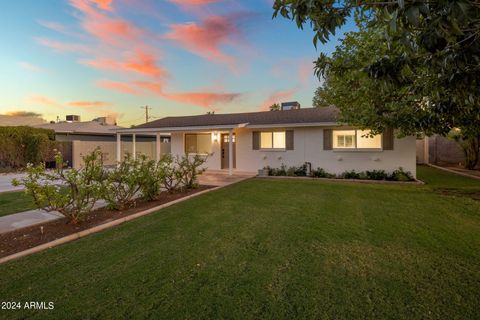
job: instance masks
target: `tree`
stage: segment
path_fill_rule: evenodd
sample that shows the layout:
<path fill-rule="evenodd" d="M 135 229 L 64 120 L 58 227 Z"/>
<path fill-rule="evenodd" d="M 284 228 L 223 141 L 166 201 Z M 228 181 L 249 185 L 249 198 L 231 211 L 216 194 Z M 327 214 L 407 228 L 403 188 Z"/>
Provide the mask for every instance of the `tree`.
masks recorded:
<path fill-rule="evenodd" d="M 269 107 L 270 112 L 271 111 L 277 111 L 281 110 L 281 106 L 277 103 L 275 103 L 273 104 Z"/>
<path fill-rule="evenodd" d="M 315 92 L 314 96 L 312 100 L 312 104 L 313 106 L 318 108 L 321 107 L 327 107 L 331 105 L 332 104 L 329 104 L 325 98 L 325 91 L 324 87 L 318 87 Z"/>
<path fill-rule="evenodd" d="M 480 135 L 480 7 L 480 3 L 466 0 L 454 1 L 401 0 L 380 2 L 376 1 L 334 1 L 276 0 L 274 4 L 274 17 L 279 14 L 295 21 L 300 29 L 309 22 L 315 32 L 313 42 L 327 42 L 330 36 L 351 17 L 355 17 L 359 32 L 347 35 L 331 58 L 321 54 L 316 64 L 316 74 L 326 80 L 318 95 L 330 103 L 335 103 L 340 109 L 343 117 L 363 126 L 372 126 L 377 130 L 387 126 L 399 128 L 402 134 L 413 134 L 420 131 L 429 134 L 436 133 L 446 135 L 454 128 L 458 128 L 463 141 L 475 141 Z M 472 146 L 478 156 L 478 146 Z M 360 40 L 369 40 L 364 45 Z"/>

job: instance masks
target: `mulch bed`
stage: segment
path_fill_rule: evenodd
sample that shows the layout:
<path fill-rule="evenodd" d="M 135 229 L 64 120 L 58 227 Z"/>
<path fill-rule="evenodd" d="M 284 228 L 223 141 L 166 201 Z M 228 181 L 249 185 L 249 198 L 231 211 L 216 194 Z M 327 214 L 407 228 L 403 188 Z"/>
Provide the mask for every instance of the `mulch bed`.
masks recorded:
<path fill-rule="evenodd" d="M 96 209 L 90 213 L 82 223 L 74 225 L 69 223 L 68 219 L 64 218 L 38 225 L 27 227 L 6 233 L 0 235 L 0 258 L 58 239 L 99 225 L 143 211 L 196 193 L 208 189 L 214 188 L 214 186 L 203 185 L 196 189 L 190 190 L 184 192 L 172 193 L 163 192 L 158 200 L 149 202 L 141 200 L 137 201 L 135 206 L 122 211 L 110 210 L 103 208 Z"/>

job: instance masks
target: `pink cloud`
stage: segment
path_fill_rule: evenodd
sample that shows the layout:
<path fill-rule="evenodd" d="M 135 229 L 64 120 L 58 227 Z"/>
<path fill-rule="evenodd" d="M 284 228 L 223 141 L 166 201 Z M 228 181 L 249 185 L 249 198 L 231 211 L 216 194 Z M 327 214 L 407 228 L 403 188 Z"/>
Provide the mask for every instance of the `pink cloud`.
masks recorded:
<path fill-rule="evenodd" d="M 113 0 L 92 0 L 98 7 L 104 10 L 111 11 L 112 9 L 111 5 L 112 1 Z"/>
<path fill-rule="evenodd" d="M 39 95 L 37 96 L 32 96 L 28 98 L 28 102 L 31 103 L 35 104 L 39 104 L 52 107 L 61 107 L 62 105 L 58 102 L 51 98 L 44 96 Z"/>
<path fill-rule="evenodd" d="M 141 50 L 136 50 L 134 54 L 129 56 L 125 61 L 117 61 L 113 59 L 108 58 L 104 59 L 100 59 L 85 61 L 86 64 L 99 69 L 107 69 L 126 72 L 132 72 L 141 74 L 157 78 L 164 77 L 168 77 L 168 72 L 164 69 L 158 66 L 156 62 L 156 57 L 152 54 L 145 52 Z"/>
<path fill-rule="evenodd" d="M 215 16 L 209 16 L 199 24 L 193 22 L 184 24 L 172 24 L 169 31 L 164 38 L 174 41 L 187 50 L 208 60 L 226 64 L 235 69 L 233 57 L 226 54 L 221 51 L 220 46 L 228 44 L 235 44 L 234 39 L 240 37 L 240 32 L 233 22 L 234 20 L 227 17 Z"/>
<path fill-rule="evenodd" d="M 95 107 L 103 107 L 111 105 L 109 104 L 111 103 L 100 101 L 72 101 L 74 102 L 69 102 L 69 104 L 70 106 L 86 108 Z"/>
<path fill-rule="evenodd" d="M 38 43 L 43 46 L 47 47 L 54 50 L 58 52 L 65 52 L 80 53 L 78 52 L 85 53 L 90 52 L 90 48 L 85 45 L 77 43 L 70 43 L 62 42 L 45 38 L 36 38 L 37 43 Z"/>
<path fill-rule="evenodd" d="M 131 85 L 127 83 L 120 82 L 107 80 L 100 80 L 96 82 L 99 87 L 127 94 L 131 94 L 135 95 L 139 94 L 138 90 L 137 90 Z"/>
<path fill-rule="evenodd" d="M 291 88 L 293 89 L 283 90 L 277 91 L 272 93 L 262 104 L 260 109 L 262 110 L 260 111 L 265 111 L 269 110 L 269 107 L 275 103 L 279 103 L 283 102 L 292 98 L 293 96 L 298 90 L 297 88 Z"/>
<path fill-rule="evenodd" d="M 205 5 L 221 1 L 222 0 L 168 0 L 172 3 L 182 6 L 196 6 Z"/>
<path fill-rule="evenodd" d="M 216 110 L 220 109 L 215 105 L 222 104 L 231 102 L 241 95 L 238 93 L 223 93 L 201 92 L 186 92 L 182 93 L 164 94 L 165 98 L 179 102 L 188 103 L 210 109 Z"/>
<path fill-rule="evenodd" d="M 132 41 L 138 42 L 138 38 L 144 34 L 144 31 L 133 24 L 125 20 L 111 17 L 95 9 L 89 0 L 70 0 L 70 4 L 84 14 L 81 23 L 83 29 L 104 43 L 111 45 L 126 46 L 131 47 Z M 113 10 L 110 6 L 111 1 L 96 1 L 97 6 L 103 9 L 107 6 L 109 11 Z"/>

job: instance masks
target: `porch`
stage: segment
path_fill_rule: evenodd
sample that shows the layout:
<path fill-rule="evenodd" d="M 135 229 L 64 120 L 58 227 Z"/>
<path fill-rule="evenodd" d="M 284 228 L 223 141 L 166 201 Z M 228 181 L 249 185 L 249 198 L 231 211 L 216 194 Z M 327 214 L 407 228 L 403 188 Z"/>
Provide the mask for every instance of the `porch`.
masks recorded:
<path fill-rule="evenodd" d="M 116 162 L 122 161 L 122 138 L 126 136 L 131 138 L 131 152 L 134 158 L 139 154 L 137 146 L 137 136 L 148 134 L 155 136 L 155 155 L 154 160 L 159 161 L 162 155 L 162 134 L 170 134 L 171 148 L 170 153 L 174 155 L 196 154 L 209 156 L 206 165 L 209 171 L 220 174 L 224 173 L 230 176 L 234 175 L 236 164 L 236 138 L 235 133 L 236 129 L 244 127 L 244 124 L 237 125 L 226 125 L 202 127 L 179 127 L 157 128 L 143 128 L 121 129 L 116 132 Z"/>

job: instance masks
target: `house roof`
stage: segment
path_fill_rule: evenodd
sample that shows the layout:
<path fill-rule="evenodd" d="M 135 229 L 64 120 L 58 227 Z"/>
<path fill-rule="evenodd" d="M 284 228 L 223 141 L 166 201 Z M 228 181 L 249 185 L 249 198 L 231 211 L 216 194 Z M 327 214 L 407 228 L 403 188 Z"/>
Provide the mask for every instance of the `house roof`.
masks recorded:
<path fill-rule="evenodd" d="M 122 129 L 122 127 L 114 125 L 103 124 L 97 121 L 88 121 L 84 122 L 66 122 L 50 123 L 33 126 L 37 128 L 52 129 L 57 133 L 70 134 L 75 134 L 98 135 L 114 135 L 116 130 Z"/>
<path fill-rule="evenodd" d="M 329 123 L 336 122 L 338 113 L 338 109 L 334 107 L 325 107 L 321 108 L 309 108 L 289 110 L 241 113 L 221 114 L 207 114 L 191 116 L 167 117 L 143 124 L 133 127 L 133 129 L 177 128 L 186 127 L 228 126 L 244 124 L 247 126 L 298 124 Z"/>

